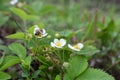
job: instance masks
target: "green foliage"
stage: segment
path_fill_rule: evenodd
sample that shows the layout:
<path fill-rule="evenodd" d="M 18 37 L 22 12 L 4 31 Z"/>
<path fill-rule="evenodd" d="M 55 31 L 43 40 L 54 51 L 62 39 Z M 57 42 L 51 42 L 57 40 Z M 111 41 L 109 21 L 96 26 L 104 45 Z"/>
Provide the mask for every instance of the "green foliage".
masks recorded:
<path fill-rule="evenodd" d="M 21 59 L 25 59 L 26 55 L 26 51 L 25 47 L 20 44 L 16 43 L 11 44 L 9 46 L 10 50 L 14 53 Z"/>
<path fill-rule="evenodd" d="M 34 15 L 29 15 L 24 11 L 22 9 L 16 8 L 11 8 L 11 11 L 21 18 L 21 19 L 25 21 L 26 20 L 34 20 L 32 21 L 36 20 L 39 20 L 38 16 Z"/>
<path fill-rule="evenodd" d="M 77 56 L 73 57 L 70 61 L 69 66 L 66 73 L 65 72 L 64 80 L 116 80 L 114 78 L 103 71 L 99 69 L 87 68 L 88 62 L 87 64 L 87 59 L 85 57 L 81 56 Z"/>
<path fill-rule="evenodd" d="M 39 70 L 37 70 L 32 74 L 33 78 L 37 78 L 41 71 Z"/>
<path fill-rule="evenodd" d="M 88 56 L 88 57 L 92 56 L 96 53 L 100 51 L 98 50 L 97 49 L 97 48 L 93 46 L 88 46 L 84 47 L 80 52 L 77 52 L 77 54 L 82 55 Z"/>
<path fill-rule="evenodd" d="M 65 75 L 65 80 L 68 80 L 66 78 L 73 80 L 79 75 L 83 72 L 84 72 L 84 71 L 88 66 L 87 59 L 85 57 L 81 56 L 74 56 L 71 60 L 70 58 L 69 68 L 67 69 L 67 73 Z"/>
<path fill-rule="evenodd" d="M 60 77 L 60 75 L 57 75 L 55 79 L 56 80 L 61 80 Z"/>
<path fill-rule="evenodd" d="M 25 34 L 22 32 L 17 32 L 17 33 L 6 36 L 6 38 L 15 39 L 24 39 L 25 38 Z"/>
<path fill-rule="evenodd" d="M 116 80 L 114 78 L 103 71 L 99 69 L 88 68 L 87 70 L 80 75 L 79 74 L 79 78 L 78 76 L 76 80 Z"/>
<path fill-rule="evenodd" d="M 94 17 L 91 22 L 89 22 L 88 26 L 87 24 L 86 32 L 84 37 L 86 40 L 86 38 L 90 39 L 94 37 L 95 37 L 95 30 L 96 26 L 93 26 L 96 24 L 94 20 Z"/>
<path fill-rule="evenodd" d="M 3 50 L 3 53 L 8 54 L 10 53 L 10 51 L 8 47 L 3 45 L 0 45 L 0 50 Z"/>
<path fill-rule="evenodd" d="M 4 15 L 1 13 L 0 14 L 0 19 L 1 17 L 0 23 L 0 27 L 8 21 L 9 17 Z"/>
<path fill-rule="evenodd" d="M 28 29 L 28 32 L 33 34 L 33 33 L 35 26 L 35 25 L 31 27 Z"/>
<path fill-rule="evenodd" d="M 22 60 L 22 64 L 24 67 L 29 69 L 30 68 L 31 60 L 32 62 L 32 57 L 30 56 L 28 56 L 24 59 L 26 60 Z"/>
<path fill-rule="evenodd" d="M 12 26 L 14 27 L 13 21 L 15 21 L 18 27 L 14 30 L 18 30 L 20 28 L 25 31 L 23 32 L 19 32 L 6 36 L 6 38 L 10 39 L 14 39 L 21 40 L 22 45 L 19 43 L 13 43 L 8 46 L 8 47 L 1 45 L 0 46 L 0 54 L 2 51 L 2 55 L 0 59 L 0 70 L 3 71 L 14 65 L 19 63 L 19 65 L 22 71 L 22 75 L 17 76 L 17 78 L 21 79 L 32 80 L 114 80 L 114 78 L 103 71 L 99 69 L 89 68 L 88 60 L 93 59 L 94 59 L 95 56 L 95 62 L 97 62 L 96 56 L 99 57 L 98 52 L 103 53 L 104 50 L 105 54 L 113 52 L 108 57 L 112 57 L 110 64 L 114 64 L 112 59 L 117 60 L 118 58 L 120 45 L 117 45 L 120 43 L 120 39 L 119 32 L 120 32 L 119 25 L 119 19 L 111 19 L 107 13 L 104 13 L 108 16 L 104 16 L 102 11 L 100 10 L 95 9 L 95 11 L 90 9 L 93 7 L 90 3 L 93 3 L 93 1 L 89 0 L 87 4 L 89 6 L 89 10 L 88 8 L 81 6 L 85 4 L 86 3 L 81 3 L 82 0 L 73 0 L 68 1 L 62 0 L 51 0 L 53 1 L 45 0 L 34 0 L 36 1 L 30 0 L 21 0 L 16 4 L 10 6 L 7 2 L 7 6 L 5 2 L 9 0 L 1 0 L 0 3 L 0 9 L 5 10 L 9 10 L 4 8 L 9 6 L 11 12 L 12 10 L 13 14 L 8 11 L 4 12 L 0 12 L 1 22 L 0 20 L 0 25 L 1 27 L 8 26 L 8 27 Z M 65 42 L 63 41 L 60 44 L 54 41 L 55 38 L 59 40 L 63 38 L 67 41 L 66 42 L 65 46 L 61 47 L 55 47 L 60 45 Z M 70 48 L 67 44 L 74 44 L 78 43 L 81 42 L 84 46 L 83 48 L 79 48 L 79 46 L 72 46 L 74 49 Z M 6 73 L 2 72 L 0 72 L 0 78 L 2 74 L 3 75 L 0 79 L 4 80 L 5 79 L 10 79 L 10 77 Z M 36 36 L 43 36 L 43 33 L 44 34 L 42 30 L 44 28 L 48 29 L 46 30 L 47 36 L 37 38 L 39 37 Z M 40 28 L 34 35 L 35 26 L 36 24 Z M 51 42 L 54 42 L 54 46 L 51 45 Z M 5 31 L 0 29 L 0 32 L 4 32 Z M 117 57 L 117 58 L 114 59 L 113 57 Z M 85 2 L 88 0 L 83 0 Z M 77 51 L 75 49 L 78 49 L 80 49 Z M 105 64 L 106 65 L 110 66 L 111 65 Z M 15 54 L 11 54 L 11 52 L 13 53 Z M 16 16 L 13 15 L 15 14 Z M 103 61 L 105 60 L 100 60 Z"/>
<path fill-rule="evenodd" d="M 4 57 L 4 53 L 0 59 L 0 65 L 3 63 Z"/>
<path fill-rule="evenodd" d="M 26 20 L 26 14 L 27 16 L 26 12 L 25 12 L 22 10 L 18 8 L 11 8 L 12 13 L 13 12 L 21 18 L 21 19 Z"/>
<path fill-rule="evenodd" d="M 44 15 L 49 14 L 53 12 L 55 12 L 56 8 L 54 5 L 49 5 L 51 4 L 43 6 L 41 10 L 39 11 L 41 15 Z"/>
<path fill-rule="evenodd" d="M 59 31 L 60 36 L 68 38 L 76 34 L 74 33 L 76 32 L 74 32 L 70 30 L 65 30 L 60 32 Z"/>
<path fill-rule="evenodd" d="M 111 46 L 112 43 L 110 42 L 117 36 L 118 30 L 118 29 L 115 24 L 114 20 L 111 20 L 107 25 L 107 27 L 102 30 L 99 34 L 100 38 L 102 42 L 102 46 L 103 45 L 107 47 Z"/>
<path fill-rule="evenodd" d="M 3 59 L 2 64 L 0 66 L 0 70 L 4 70 L 18 63 L 20 63 L 20 59 L 18 57 L 14 56 L 5 56 Z"/>
<path fill-rule="evenodd" d="M 4 72 L 0 71 L 0 80 L 7 80 L 11 78 L 12 77 L 8 74 Z"/>

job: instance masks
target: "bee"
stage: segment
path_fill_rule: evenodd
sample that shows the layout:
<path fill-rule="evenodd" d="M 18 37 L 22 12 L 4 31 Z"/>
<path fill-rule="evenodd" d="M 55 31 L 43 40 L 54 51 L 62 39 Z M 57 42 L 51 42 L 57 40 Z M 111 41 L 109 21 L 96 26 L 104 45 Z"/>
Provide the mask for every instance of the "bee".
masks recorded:
<path fill-rule="evenodd" d="M 35 36 L 42 36 L 43 32 L 43 30 L 39 30 L 41 29 L 35 31 Z"/>
<path fill-rule="evenodd" d="M 35 27 L 34 30 L 34 34 L 37 38 L 41 38 L 46 36 L 47 34 L 45 30 L 46 29 L 40 29 L 39 27 Z"/>

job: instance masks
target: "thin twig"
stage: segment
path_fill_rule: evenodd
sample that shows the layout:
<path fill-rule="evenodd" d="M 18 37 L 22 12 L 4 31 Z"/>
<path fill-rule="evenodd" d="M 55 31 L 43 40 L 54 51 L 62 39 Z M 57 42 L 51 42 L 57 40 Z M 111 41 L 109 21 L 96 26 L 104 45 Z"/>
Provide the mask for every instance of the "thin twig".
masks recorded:
<path fill-rule="evenodd" d="M 21 27 L 15 19 L 14 21 L 19 28 L 22 32 L 25 32 Z"/>
<path fill-rule="evenodd" d="M 119 60 L 113 64 L 108 68 L 104 71 L 106 71 L 110 70 L 110 69 L 119 63 L 120 63 L 120 60 Z"/>

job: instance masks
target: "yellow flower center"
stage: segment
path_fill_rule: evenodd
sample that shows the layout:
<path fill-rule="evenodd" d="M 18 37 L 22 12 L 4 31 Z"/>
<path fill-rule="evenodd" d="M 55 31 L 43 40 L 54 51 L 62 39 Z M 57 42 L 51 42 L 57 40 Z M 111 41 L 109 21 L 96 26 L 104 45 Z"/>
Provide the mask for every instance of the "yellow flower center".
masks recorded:
<path fill-rule="evenodd" d="M 57 41 L 59 42 L 56 42 L 56 46 L 61 46 L 61 42 Z"/>
<path fill-rule="evenodd" d="M 43 34 L 39 33 L 38 36 L 41 37 L 42 35 Z"/>
<path fill-rule="evenodd" d="M 72 46 L 76 49 L 79 49 L 78 45 L 76 45 Z"/>

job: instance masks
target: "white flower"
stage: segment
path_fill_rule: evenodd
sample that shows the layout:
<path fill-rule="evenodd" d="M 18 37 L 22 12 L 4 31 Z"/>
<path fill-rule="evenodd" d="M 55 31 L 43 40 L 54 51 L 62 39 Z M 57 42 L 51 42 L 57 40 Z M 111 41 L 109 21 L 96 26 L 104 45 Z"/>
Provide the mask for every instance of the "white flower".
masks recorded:
<path fill-rule="evenodd" d="M 15 5 L 18 1 L 19 0 L 11 0 L 10 3 L 11 5 Z"/>
<path fill-rule="evenodd" d="M 66 45 L 66 40 L 64 39 L 59 39 L 61 40 L 55 39 L 54 38 L 54 42 L 51 42 L 51 45 L 52 47 L 61 48 Z"/>
<path fill-rule="evenodd" d="M 45 29 L 40 29 L 36 24 L 35 26 L 34 30 L 34 34 L 37 38 L 41 38 L 47 36 L 48 32 L 47 34 Z"/>
<path fill-rule="evenodd" d="M 68 47 L 73 50 L 78 51 L 79 51 L 85 46 L 81 43 L 79 43 L 77 44 L 72 46 L 71 44 L 68 44 Z"/>

